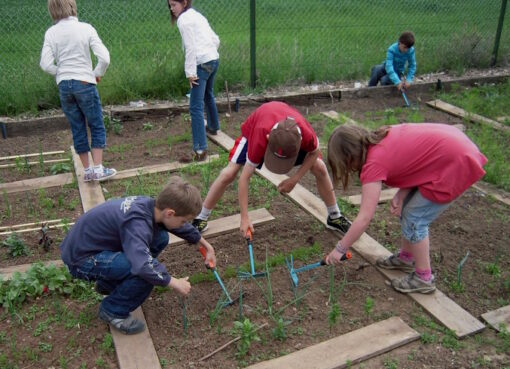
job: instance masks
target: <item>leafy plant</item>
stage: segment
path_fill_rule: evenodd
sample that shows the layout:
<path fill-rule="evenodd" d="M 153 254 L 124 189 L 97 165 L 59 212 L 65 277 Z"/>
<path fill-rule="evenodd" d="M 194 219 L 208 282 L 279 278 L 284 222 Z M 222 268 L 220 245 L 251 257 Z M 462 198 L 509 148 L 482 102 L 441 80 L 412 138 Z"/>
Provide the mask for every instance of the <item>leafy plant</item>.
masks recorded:
<path fill-rule="evenodd" d="M 20 238 L 17 233 L 13 232 L 9 236 L 6 240 L 2 242 L 2 246 L 8 247 L 8 252 L 10 256 L 15 257 L 21 256 L 25 256 L 29 255 L 29 250 L 23 239 Z"/>
<path fill-rule="evenodd" d="M 279 317 L 276 321 L 275 319 L 276 326 L 273 328 L 272 333 L 273 337 L 277 340 L 284 341 L 286 340 L 287 336 L 285 329 L 285 323 L 282 317 Z"/>
<path fill-rule="evenodd" d="M 328 320 L 330 330 L 336 323 L 337 323 L 338 319 L 341 315 L 340 307 L 338 303 L 336 302 L 330 305 L 330 310 L 328 314 Z"/>
<path fill-rule="evenodd" d="M 364 305 L 364 310 L 367 315 L 370 315 L 374 307 L 375 302 L 374 301 L 370 296 L 367 296 Z"/>
<path fill-rule="evenodd" d="M 143 130 L 145 131 L 149 131 L 153 129 L 154 128 L 152 123 L 148 122 L 147 123 L 143 123 Z"/>
<path fill-rule="evenodd" d="M 501 273 L 501 272 L 497 264 L 495 263 L 488 263 L 485 267 L 485 271 L 489 274 L 496 277 L 500 277 Z"/>
<path fill-rule="evenodd" d="M 72 171 L 71 165 L 67 163 L 56 163 L 50 167 L 50 173 L 53 175 L 70 172 Z"/>
<path fill-rule="evenodd" d="M 241 359 L 245 357 L 249 351 L 251 345 L 254 341 L 259 342 L 260 338 L 256 332 L 256 328 L 254 324 L 247 318 L 245 318 L 244 321 L 235 321 L 233 329 L 234 334 L 240 336 L 240 339 L 237 346 L 238 350 L 236 354 L 235 354 L 238 359 Z"/>

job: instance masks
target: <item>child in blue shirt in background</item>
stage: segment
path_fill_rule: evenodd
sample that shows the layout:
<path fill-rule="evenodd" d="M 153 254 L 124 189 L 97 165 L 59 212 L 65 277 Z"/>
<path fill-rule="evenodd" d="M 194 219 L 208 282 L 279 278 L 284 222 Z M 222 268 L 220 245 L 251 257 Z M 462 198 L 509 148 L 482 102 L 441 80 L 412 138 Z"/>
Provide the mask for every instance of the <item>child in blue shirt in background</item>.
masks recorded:
<path fill-rule="evenodd" d="M 386 61 L 372 68 L 369 83 L 370 87 L 376 86 L 379 82 L 383 85 L 396 85 L 399 91 L 408 89 L 413 80 L 416 70 L 416 62 L 414 45 L 415 41 L 414 35 L 411 31 L 406 31 L 401 34 L 398 41 L 390 46 L 387 51 Z M 407 77 L 404 76 L 407 61 L 408 68 Z"/>

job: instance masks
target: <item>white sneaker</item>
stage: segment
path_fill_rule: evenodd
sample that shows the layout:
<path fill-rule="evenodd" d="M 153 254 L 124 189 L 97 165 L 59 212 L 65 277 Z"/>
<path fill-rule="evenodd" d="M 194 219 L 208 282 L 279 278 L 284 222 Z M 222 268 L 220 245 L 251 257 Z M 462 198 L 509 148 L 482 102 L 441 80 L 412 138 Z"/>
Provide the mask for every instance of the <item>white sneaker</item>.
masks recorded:
<path fill-rule="evenodd" d="M 104 181 L 116 175 L 117 173 L 116 169 L 103 167 L 103 172 L 101 173 L 94 173 L 94 180 L 97 181 Z"/>

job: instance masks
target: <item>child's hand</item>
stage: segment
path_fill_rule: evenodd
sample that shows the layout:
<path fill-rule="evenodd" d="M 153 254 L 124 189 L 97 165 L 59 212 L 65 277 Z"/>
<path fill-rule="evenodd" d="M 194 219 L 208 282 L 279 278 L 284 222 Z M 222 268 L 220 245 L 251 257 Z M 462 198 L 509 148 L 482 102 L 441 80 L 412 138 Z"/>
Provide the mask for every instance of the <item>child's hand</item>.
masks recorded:
<path fill-rule="evenodd" d="M 287 193 L 291 192 L 297 183 L 298 182 L 294 181 L 292 177 L 291 177 L 284 180 L 279 184 L 277 188 L 280 193 Z"/>
<path fill-rule="evenodd" d="M 99 83 L 101 81 L 101 77 L 100 76 L 96 76 L 98 77 L 95 77 L 96 81 L 96 83 Z"/>
<path fill-rule="evenodd" d="M 340 259 L 342 258 L 343 254 L 336 250 L 336 248 L 334 248 L 328 255 L 326 258 L 326 264 L 328 265 L 332 265 L 341 263 L 341 261 Z"/>
<path fill-rule="evenodd" d="M 189 82 L 190 86 L 190 89 L 194 88 L 193 87 L 193 85 L 199 85 L 199 83 L 195 81 L 197 81 L 200 79 L 196 76 L 190 76 L 192 77 L 188 77 Z"/>
<path fill-rule="evenodd" d="M 216 268 L 216 260 L 215 253 L 213 249 L 208 249 L 206 255 L 205 261 L 203 262 L 207 265 L 205 266 L 211 266 L 212 264 L 212 268 Z"/>
<path fill-rule="evenodd" d="M 253 234 L 254 231 L 254 228 L 252 223 L 250 219 L 248 218 L 246 219 L 241 219 L 240 230 L 241 233 L 243 237 L 247 237 L 247 234 L 249 228 Z"/>
<path fill-rule="evenodd" d="M 169 287 L 175 290 L 181 294 L 185 296 L 188 295 L 191 289 L 191 285 L 189 281 L 188 282 L 189 277 L 182 278 L 180 279 L 173 277 L 172 277 L 169 284 Z"/>

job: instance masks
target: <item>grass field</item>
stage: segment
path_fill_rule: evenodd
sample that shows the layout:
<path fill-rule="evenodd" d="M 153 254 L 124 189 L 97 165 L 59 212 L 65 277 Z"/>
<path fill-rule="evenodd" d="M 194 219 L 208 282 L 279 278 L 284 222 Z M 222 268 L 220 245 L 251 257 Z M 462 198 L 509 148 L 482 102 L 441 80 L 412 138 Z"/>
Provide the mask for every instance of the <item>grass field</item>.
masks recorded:
<path fill-rule="evenodd" d="M 396 40 L 401 32 L 408 29 L 415 31 L 418 73 L 449 69 L 461 72 L 467 67 L 488 67 L 492 53 L 501 3 L 497 0 L 481 3 L 475 0 L 445 2 L 436 0 L 380 0 L 376 2 L 359 1 L 317 0 L 313 2 L 300 0 L 256 0 L 256 23 L 257 80 L 259 89 L 280 84 L 332 81 L 355 78 L 367 80 L 371 66 L 384 60 L 387 47 Z M 183 55 L 178 28 L 171 25 L 168 9 L 163 0 L 126 0 L 121 2 L 109 0 L 77 0 L 80 20 L 93 24 L 111 54 L 111 65 L 99 87 L 103 104 L 119 103 L 140 98 L 170 99 L 183 96 L 187 89 L 183 68 Z M 39 70 L 39 59 L 45 30 L 52 25 L 44 2 L 32 0 L 24 1 L 4 0 L 0 6 L 2 42 L 0 46 L 0 115 L 11 115 L 30 110 L 59 106 L 57 90 L 53 78 Z M 249 0 L 194 0 L 194 6 L 205 15 L 221 39 L 219 73 L 215 88 L 222 91 L 225 79 L 233 89 L 249 90 L 250 72 L 250 23 Z M 499 62 L 506 63 L 510 58 L 510 27 L 507 19 L 501 39 Z"/>

